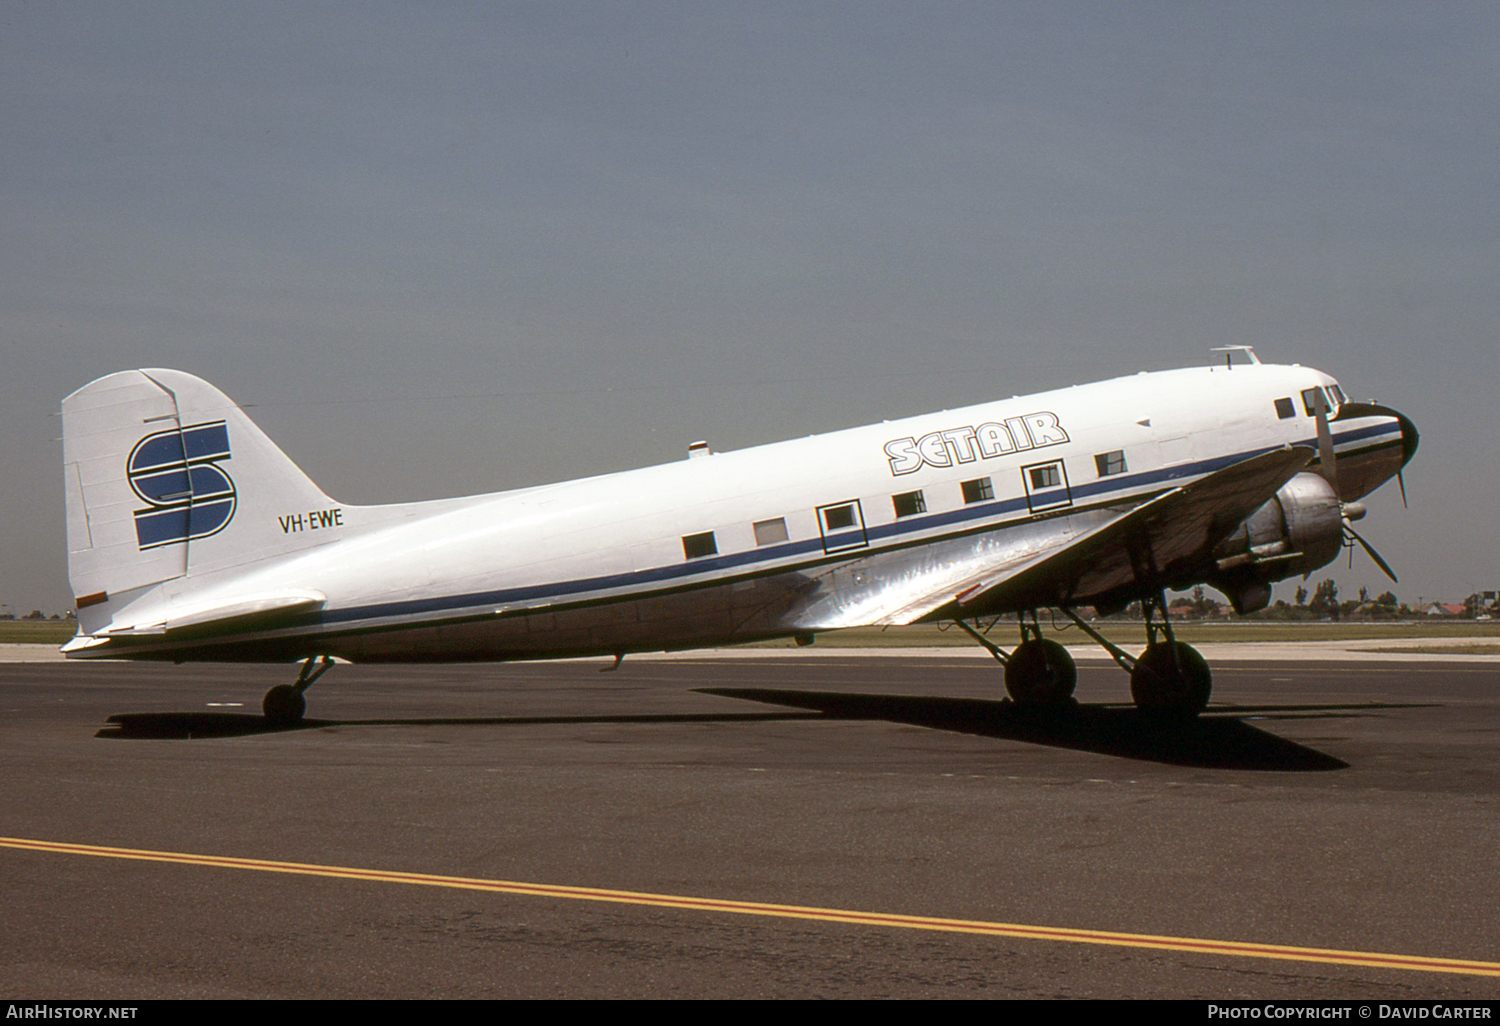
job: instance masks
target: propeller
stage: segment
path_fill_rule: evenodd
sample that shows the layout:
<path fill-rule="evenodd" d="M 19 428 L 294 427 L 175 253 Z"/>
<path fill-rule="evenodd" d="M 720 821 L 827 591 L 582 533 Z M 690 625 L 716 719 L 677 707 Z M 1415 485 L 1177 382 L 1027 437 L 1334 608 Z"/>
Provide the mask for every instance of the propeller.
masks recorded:
<path fill-rule="evenodd" d="M 1319 473 L 1332 487 L 1340 502 L 1343 535 L 1350 550 L 1351 567 L 1353 555 L 1353 543 L 1358 543 L 1390 580 L 1399 583 L 1397 576 L 1372 545 L 1353 529 L 1351 522 L 1362 518 L 1365 514 L 1365 506 L 1356 502 L 1343 503 L 1337 477 L 1337 468 L 1328 418 L 1327 403 L 1323 388 L 1314 389 L 1313 403 L 1316 426 L 1319 458 Z M 1404 483 L 1398 471 L 1404 505 L 1406 500 Z"/>
<path fill-rule="evenodd" d="M 1374 548 L 1374 547 L 1353 529 L 1346 519 L 1343 523 L 1343 531 L 1346 538 L 1358 543 L 1392 582 L 1399 583 L 1399 579 L 1387 563 Z M 1351 561 L 1352 559 L 1352 544 L 1351 547 Z"/>

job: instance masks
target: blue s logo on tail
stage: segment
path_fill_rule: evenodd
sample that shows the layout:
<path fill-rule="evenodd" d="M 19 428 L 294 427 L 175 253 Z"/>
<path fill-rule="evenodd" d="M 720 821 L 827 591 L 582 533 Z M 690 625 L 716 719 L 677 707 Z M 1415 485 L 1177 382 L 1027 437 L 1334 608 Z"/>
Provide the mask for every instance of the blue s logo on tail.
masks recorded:
<path fill-rule="evenodd" d="M 127 460 L 127 478 L 132 489 L 149 507 L 134 512 L 138 545 L 141 550 L 185 542 L 215 534 L 228 524 L 236 508 L 235 484 L 218 463 L 231 458 L 226 422 L 219 421 L 189 426 L 148 435 L 135 445 Z"/>

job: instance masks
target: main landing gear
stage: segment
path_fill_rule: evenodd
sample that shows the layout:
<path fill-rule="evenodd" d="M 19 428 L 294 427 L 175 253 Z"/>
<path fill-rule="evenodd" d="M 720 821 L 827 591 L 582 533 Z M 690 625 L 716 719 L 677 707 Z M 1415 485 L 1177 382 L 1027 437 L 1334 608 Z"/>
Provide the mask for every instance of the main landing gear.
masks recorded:
<path fill-rule="evenodd" d="M 991 653 L 1004 667 L 1004 677 L 1007 691 L 1016 705 L 1034 708 L 1059 708 L 1071 705 L 1077 677 L 1075 662 L 1065 648 L 1057 642 L 1042 638 L 1036 615 L 1032 610 L 1029 623 L 1024 616 L 1020 618 L 1021 642 L 1011 653 L 1007 654 L 982 634 L 961 620 L 955 622 Z"/>
<path fill-rule="evenodd" d="M 1061 609 L 1075 624 L 1109 652 L 1118 664 L 1129 672 L 1132 698 L 1142 712 L 1164 715 L 1195 716 L 1206 708 L 1211 694 L 1211 672 L 1205 659 L 1192 647 L 1175 639 L 1169 618 L 1164 593 L 1142 599 L 1148 647 L 1138 656 L 1132 657 L 1106 639 L 1067 607 Z"/>
<path fill-rule="evenodd" d="M 306 705 L 303 693 L 310 686 L 333 665 L 333 658 L 325 656 L 309 656 L 303 664 L 295 683 L 278 685 L 269 690 L 263 700 L 263 713 L 266 720 L 277 725 L 287 725 L 297 722 L 303 717 Z"/>
<path fill-rule="evenodd" d="M 1163 595 L 1159 594 L 1142 600 L 1148 645 L 1138 657 L 1130 655 L 1105 638 L 1068 607 L 1059 607 L 1076 625 L 1101 646 L 1129 673 L 1132 699 L 1141 712 L 1165 716 L 1195 716 L 1207 707 L 1212 687 L 1210 666 L 1193 647 L 1175 640 Z M 1035 611 L 1031 611 L 1029 624 L 1025 615 L 1020 617 L 1021 644 L 1008 655 L 977 630 L 961 620 L 954 621 L 1005 666 L 1006 689 L 1017 705 L 1038 708 L 1058 708 L 1071 704 L 1076 680 L 1076 666 L 1063 645 L 1042 638 Z"/>

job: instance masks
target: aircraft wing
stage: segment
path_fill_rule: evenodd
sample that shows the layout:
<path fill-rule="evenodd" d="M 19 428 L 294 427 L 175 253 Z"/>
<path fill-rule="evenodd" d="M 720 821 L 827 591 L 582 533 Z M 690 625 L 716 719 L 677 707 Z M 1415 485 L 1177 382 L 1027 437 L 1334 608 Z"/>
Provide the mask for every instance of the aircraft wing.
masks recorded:
<path fill-rule="evenodd" d="M 1166 588 L 1177 574 L 1200 563 L 1211 549 L 1307 464 L 1315 449 L 1301 446 L 1279 449 L 1239 462 L 1168 492 L 1078 534 L 1058 530 L 1019 549 L 1005 548 L 906 574 L 843 604 L 821 601 L 799 618 L 799 626 L 821 629 L 861 625 L 905 625 L 913 622 L 983 615 L 990 612 L 1073 604 L 1127 587 Z"/>
<path fill-rule="evenodd" d="M 954 595 L 954 613 L 975 615 L 988 606 L 1016 608 L 1068 605 L 1133 586 L 1155 589 L 1168 587 L 1185 572 L 1200 565 L 1211 550 L 1306 465 L 1316 451 L 1309 447 L 1295 446 L 1266 453 L 1227 467 L 1183 487 L 1169 491 L 1034 564 L 974 582 L 968 590 Z"/>

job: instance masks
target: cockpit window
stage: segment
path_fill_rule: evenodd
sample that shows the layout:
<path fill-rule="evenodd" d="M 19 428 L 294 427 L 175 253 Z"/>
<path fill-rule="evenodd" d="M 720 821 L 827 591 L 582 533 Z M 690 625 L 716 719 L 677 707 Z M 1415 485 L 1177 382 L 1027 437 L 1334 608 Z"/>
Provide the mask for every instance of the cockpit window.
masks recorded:
<path fill-rule="evenodd" d="M 1328 386 L 1324 393 L 1328 414 L 1332 415 L 1344 401 L 1344 395 L 1336 384 Z M 1315 412 L 1315 397 L 1320 390 L 1319 388 L 1309 388 L 1301 392 L 1303 403 L 1308 415 L 1313 416 Z"/>

